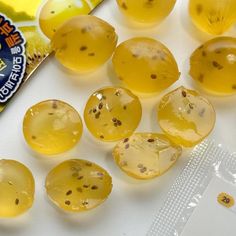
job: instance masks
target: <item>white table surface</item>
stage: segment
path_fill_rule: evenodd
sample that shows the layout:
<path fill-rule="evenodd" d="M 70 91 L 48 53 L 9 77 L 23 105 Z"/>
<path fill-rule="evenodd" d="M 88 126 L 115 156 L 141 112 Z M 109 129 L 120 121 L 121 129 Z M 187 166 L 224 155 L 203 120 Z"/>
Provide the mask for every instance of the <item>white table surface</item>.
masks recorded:
<path fill-rule="evenodd" d="M 64 100 L 72 105 L 82 114 L 88 96 L 97 89 L 106 85 L 117 84 L 109 62 L 96 72 L 89 75 L 80 76 L 75 74 L 70 74 L 59 65 L 51 55 L 24 87 L 15 97 L 4 113 L 0 115 L 0 158 L 15 159 L 24 163 L 32 170 L 36 183 L 35 201 L 31 210 L 17 218 L 0 220 L 0 236 L 70 236 L 74 235 L 89 236 L 144 236 L 152 221 L 154 215 L 161 206 L 170 187 L 176 177 L 189 160 L 188 149 L 172 169 L 164 175 L 151 181 L 137 181 L 123 174 L 114 163 L 111 155 L 111 151 L 114 144 L 101 143 L 92 138 L 85 126 L 83 136 L 78 146 L 70 152 L 56 158 L 45 158 L 37 156 L 28 149 L 22 134 L 22 121 L 25 111 L 32 105 L 40 101 L 52 98 Z M 119 37 L 119 42 L 135 36 L 147 36 L 155 38 L 161 41 L 171 50 L 175 57 L 182 73 L 180 80 L 168 89 L 158 96 L 141 99 L 143 107 L 143 117 L 137 131 L 144 131 L 159 132 L 160 129 L 156 121 L 156 107 L 162 95 L 171 90 L 181 85 L 194 88 L 188 73 L 189 57 L 194 49 L 211 36 L 200 32 L 193 26 L 187 14 L 187 0 L 179 0 L 170 16 L 160 26 L 143 29 L 132 27 L 123 19 L 117 8 L 114 0 L 107 0 L 93 13 L 109 22 L 115 27 Z M 91 211 L 77 214 L 67 214 L 57 209 L 48 201 L 44 189 L 44 180 L 50 169 L 59 163 L 70 158 L 83 158 L 98 163 L 110 172 L 113 178 L 113 190 L 108 200 L 101 206 Z M 235 108 L 236 96 L 226 97 L 215 97 L 206 95 L 214 105 L 217 113 L 217 120 L 215 129 L 209 138 L 221 143 L 231 151 L 236 151 L 236 113 Z M 236 35 L 235 28 L 230 31 L 227 35 Z"/>

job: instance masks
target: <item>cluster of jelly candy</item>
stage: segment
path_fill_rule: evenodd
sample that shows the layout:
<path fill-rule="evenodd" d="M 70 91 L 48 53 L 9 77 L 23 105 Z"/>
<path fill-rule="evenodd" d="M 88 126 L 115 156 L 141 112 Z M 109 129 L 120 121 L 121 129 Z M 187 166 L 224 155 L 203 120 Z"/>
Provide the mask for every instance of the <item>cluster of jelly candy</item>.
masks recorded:
<path fill-rule="evenodd" d="M 35 186 L 34 179 L 31 172 L 27 167 L 20 163 L 16 161 L 12 160 L 8 160 L 2 159 L 0 162 L 0 171 L 1 175 L 0 182 L 0 217 L 5 218 L 14 217 L 19 215 L 30 209 L 33 203 L 34 199 Z"/>
<path fill-rule="evenodd" d="M 203 140 L 212 130 L 215 124 L 215 119 L 216 115 L 213 107 L 209 101 L 205 98 L 198 94 L 196 91 L 187 89 L 183 87 L 179 87 L 164 96 L 161 100 L 158 109 L 157 115 L 159 124 L 161 128 L 164 132 L 174 143 L 187 147 L 191 147 L 197 144 Z"/>
<path fill-rule="evenodd" d="M 218 35 L 223 33 L 229 29 L 232 25 L 236 23 L 236 1 L 234 0 L 198 0 L 189 0 L 189 12 L 192 19 L 195 25 L 204 31 L 211 34 Z"/>
<path fill-rule="evenodd" d="M 77 72 L 82 73 L 93 71 L 103 64 L 110 58 L 112 54 L 115 49 L 117 42 L 117 36 L 114 29 L 111 25 L 104 21 L 94 16 L 84 15 L 74 17 L 67 21 L 61 26 L 57 30 L 52 39 L 52 49 L 55 51 L 55 55 L 61 64 L 67 68 Z"/>
<path fill-rule="evenodd" d="M 105 87 L 107 88 L 100 89 L 93 93 L 88 100 L 84 112 L 84 119 L 88 129 L 93 135 L 97 138 L 104 141 L 115 141 L 120 140 L 131 135 L 137 127 L 141 119 L 142 111 L 141 105 L 138 97 L 125 88 L 115 87 Z"/>
<path fill-rule="evenodd" d="M 52 202 L 61 208 L 67 211 L 71 211 L 76 212 L 88 210 L 96 207 L 102 203 L 109 195 L 112 189 L 112 179 L 110 175 L 101 167 L 93 163 L 86 160 L 76 159 L 71 159 L 63 162 L 51 170 L 47 176 L 45 185 L 47 193 Z"/>
<path fill-rule="evenodd" d="M 181 147 L 171 142 L 166 136 L 162 134 L 152 133 L 136 133 L 127 138 L 126 138 L 118 143 L 115 147 L 113 151 L 113 156 L 118 166 L 126 173 L 131 176 L 135 178 L 142 179 L 150 179 L 160 175 L 167 171 L 177 160 L 180 155 L 182 151 Z"/>
<path fill-rule="evenodd" d="M 68 104 L 64 102 L 57 100 L 48 100 L 39 103 L 29 108 L 24 117 L 23 126 L 23 131 L 25 139 L 30 147 L 35 151 L 41 154 L 48 155 L 53 155 L 62 153 L 67 151 L 74 147 L 77 144 L 81 137 L 83 128 L 82 123 L 80 116 L 76 110 Z"/>
<path fill-rule="evenodd" d="M 135 0 L 137 1 L 131 0 L 116 0 L 119 7 L 119 8 L 123 14 L 132 20 L 143 23 L 148 24 L 157 24 L 161 22 L 165 18 L 168 16 L 174 7 L 176 0 L 164 0 L 166 1 L 160 0 Z"/>
<path fill-rule="evenodd" d="M 172 54 L 163 44 L 159 42 L 154 39 L 142 37 L 143 38 L 133 38 L 126 41 L 120 44 L 116 49 L 112 60 L 114 69 L 118 78 L 129 88 L 136 91 L 143 93 L 150 93 L 159 92 L 165 89 L 174 83 L 178 79 L 180 75 L 176 61 Z"/>
<path fill-rule="evenodd" d="M 85 0 L 80 0 L 78 5 L 77 0 L 63 0 L 65 1 L 57 0 L 48 0 L 43 6 L 40 12 L 39 17 L 39 24 L 41 29 L 46 36 L 51 39 L 59 27 L 65 22 L 71 18 L 82 14 L 88 14 L 91 10 L 90 6 L 88 4 Z"/>
<path fill-rule="evenodd" d="M 193 79 L 198 82 L 201 87 L 210 92 L 223 95 L 228 94 L 232 94 L 236 93 L 236 39 L 229 37 L 219 37 L 208 41 L 201 46 L 195 50 L 190 59 L 190 74 Z"/>

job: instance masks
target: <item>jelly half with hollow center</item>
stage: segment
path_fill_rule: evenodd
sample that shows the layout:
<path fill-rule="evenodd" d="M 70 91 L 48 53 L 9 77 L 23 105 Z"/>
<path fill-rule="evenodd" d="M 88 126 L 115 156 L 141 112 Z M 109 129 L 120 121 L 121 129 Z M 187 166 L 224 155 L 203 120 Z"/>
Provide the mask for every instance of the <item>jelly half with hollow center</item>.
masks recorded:
<path fill-rule="evenodd" d="M 156 133 L 135 133 L 129 137 L 119 142 L 115 147 L 113 151 L 113 156 L 118 166 L 127 174 L 135 178 L 142 179 L 150 179 L 160 175 L 167 171 L 177 160 L 180 155 L 182 151 L 181 147 L 172 143 L 165 135 Z"/>
<path fill-rule="evenodd" d="M 87 127 L 92 134 L 92 135 L 101 140 L 106 141 L 116 141 L 129 136 L 133 133 L 139 124 L 140 120 L 141 120 L 142 110 L 140 102 L 137 96 L 136 96 L 128 90 L 120 87 L 107 87 L 98 90 L 92 94 L 87 102 L 84 112 L 84 117 Z"/>
<path fill-rule="evenodd" d="M 213 107 L 209 101 L 205 98 L 199 95 L 196 91 L 187 89 L 183 87 L 180 87 L 165 95 L 161 100 L 158 109 L 158 121 L 161 128 L 165 133 L 174 143 L 188 147 L 193 146 L 202 141 L 212 130 L 215 124 L 215 119 L 216 115 Z"/>
<path fill-rule="evenodd" d="M 216 35 L 222 34 L 229 29 L 232 25 L 236 23 L 236 1 L 234 0 L 190 0 L 189 3 L 189 12 L 192 19 L 195 25 L 202 30 L 208 33 Z"/>
<path fill-rule="evenodd" d="M 71 18 L 75 16 L 84 14 L 88 14 L 91 10 L 88 4 L 85 0 L 78 0 L 80 1 L 74 0 L 48 0 L 42 8 L 39 15 L 39 24 L 41 29 L 46 36 L 51 39 L 59 27 L 65 22 Z"/>
<path fill-rule="evenodd" d="M 62 153 L 67 151 L 74 147 L 77 144 L 81 137 L 83 128 L 82 123 L 80 116 L 76 110 L 68 104 L 64 102 L 57 100 L 48 100 L 39 103 L 29 108 L 25 115 L 23 123 L 23 131 L 25 139 L 29 146 L 35 151 L 42 154 L 49 155 L 53 155 Z"/>
<path fill-rule="evenodd" d="M 35 184 L 32 174 L 28 168 L 19 162 L 12 160 L 8 160 L 2 159 L 0 162 L 0 217 L 14 217 L 19 215 L 27 211 L 32 206 L 34 199 Z"/>
<path fill-rule="evenodd" d="M 159 92 L 165 89 L 174 83 L 178 79 L 180 74 L 175 59 L 169 50 L 160 42 L 150 38 L 140 37 L 142 38 L 133 38 L 126 41 L 120 44 L 116 49 L 112 60 L 114 69 L 118 78 L 129 88 L 136 91 L 143 93 L 152 93 Z"/>
<path fill-rule="evenodd" d="M 170 13 L 174 7 L 176 0 L 164 0 L 166 1 L 160 0 L 117 0 L 117 3 L 120 9 L 124 15 L 133 20 L 138 22 L 151 24 L 155 23 L 159 23 L 170 14 Z"/>
<path fill-rule="evenodd" d="M 110 175 L 103 168 L 99 166 L 94 163 L 84 160 L 76 159 L 71 159 L 63 162 L 51 170 L 47 176 L 45 185 L 48 196 L 52 202 L 62 209 L 73 212 L 78 212 L 82 211 L 89 210 L 96 207 L 102 203 L 108 197 L 111 192 L 112 188 L 112 179 Z"/>
<path fill-rule="evenodd" d="M 57 31 L 54 36 L 52 40 L 52 47 L 55 51 L 55 55 L 61 64 L 67 68 L 80 73 L 90 72 L 96 69 L 102 65 L 110 58 L 112 54 L 115 49 L 117 42 L 117 36 L 114 29 L 111 25 L 104 21 L 94 16 L 84 15 L 74 17 L 62 25 Z"/>
<path fill-rule="evenodd" d="M 193 79 L 198 82 L 200 86 L 209 92 L 221 95 L 227 95 L 236 93 L 236 39 L 231 37 L 219 37 L 208 41 L 194 51 L 190 59 L 190 74 Z"/>

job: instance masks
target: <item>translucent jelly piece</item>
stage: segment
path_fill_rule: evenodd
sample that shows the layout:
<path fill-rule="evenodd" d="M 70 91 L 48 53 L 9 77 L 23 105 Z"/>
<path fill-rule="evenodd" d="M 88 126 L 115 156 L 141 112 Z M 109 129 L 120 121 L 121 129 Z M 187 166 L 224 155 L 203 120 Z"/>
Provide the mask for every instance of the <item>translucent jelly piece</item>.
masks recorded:
<path fill-rule="evenodd" d="M 113 62 L 114 69 L 118 78 L 129 88 L 136 91 L 144 93 L 150 93 L 159 92 L 165 89 L 174 83 L 178 79 L 180 74 L 178 68 L 177 64 L 173 56 L 169 50 L 165 46 L 159 42 L 153 39 L 149 38 L 132 38 L 120 44 L 116 49 L 112 60 Z"/>
<path fill-rule="evenodd" d="M 164 0 L 166 1 L 160 0 L 140 0 L 136 1 L 132 0 L 117 0 L 117 3 L 120 9 L 124 14 L 126 16 L 135 21 L 143 23 L 159 23 L 170 14 L 170 13 L 174 7 L 176 0 Z"/>
<path fill-rule="evenodd" d="M 52 201 L 55 204 L 59 207 L 67 211 L 77 212 L 82 211 L 89 210 L 96 207 L 102 203 L 107 198 L 110 193 L 112 189 L 112 180 L 110 175 L 101 167 L 91 162 L 84 160 L 77 159 L 74 159 L 63 162 L 51 170 L 47 176 L 45 185 L 48 196 Z"/>
<path fill-rule="evenodd" d="M 160 175 L 167 171 L 177 160 L 180 155 L 182 151 L 181 147 L 174 144 L 163 134 L 151 133 L 137 133 L 123 140 L 116 145 L 113 151 L 113 155 L 116 162 L 119 167 L 126 173 L 131 176 L 135 178 L 142 179 L 150 179 Z"/>
<path fill-rule="evenodd" d="M 161 100 L 158 110 L 158 121 L 161 128 L 165 133 L 174 143 L 188 147 L 194 146 L 205 138 L 212 130 L 215 124 L 215 117 L 216 117 L 214 109 L 210 102 L 205 98 L 199 95 L 196 91 L 187 89 L 183 87 L 180 87 L 175 90 L 165 95 Z"/>
<path fill-rule="evenodd" d="M 71 18 L 78 15 L 84 14 L 88 14 L 91 10 L 89 6 L 85 0 L 80 0 L 79 2 L 75 0 L 48 0 L 42 8 L 40 12 L 39 19 L 39 24 L 41 29 L 46 36 L 51 39 L 59 27 L 60 26 L 65 22 Z"/>
<path fill-rule="evenodd" d="M 87 102 L 84 112 L 84 117 L 87 127 L 92 134 L 92 135 L 101 140 L 106 141 L 115 141 L 120 140 L 131 135 L 137 127 L 141 119 L 142 111 L 141 105 L 139 99 L 133 94 L 128 90 L 123 88 L 117 87 L 108 87 L 95 91 L 91 96 Z"/>
<path fill-rule="evenodd" d="M 198 82 L 200 86 L 209 92 L 223 95 L 232 94 L 236 93 L 236 39 L 229 37 L 219 37 L 208 41 L 194 51 L 190 59 L 190 74 L 193 79 Z"/>
<path fill-rule="evenodd" d="M 35 188 L 34 179 L 30 171 L 27 167 L 20 163 L 16 161 L 12 160 L 6 160 L 2 159 L 0 162 L 0 217 L 14 217 L 19 215 L 27 211 L 32 206 L 34 199 L 34 194 Z"/>
<path fill-rule="evenodd" d="M 57 100 L 48 100 L 39 103 L 29 108 L 25 115 L 23 123 L 23 131 L 25 139 L 29 146 L 35 151 L 42 154 L 51 155 L 59 154 L 67 151 L 74 147 L 77 144 L 81 137 L 83 128 L 82 123 L 80 116 L 76 110 L 68 104 L 64 102 Z"/>
<path fill-rule="evenodd" d="M 229 29 L 236 21 L 236 1 L 234 0 L 190 0 L 189 3 L 189 12 L 194 24 L 202 30 L 211 34 L 218 35 L 223 33 Z"/>
<path fill-rule="evenodd" d="M 111 25 L 104 21 L 94 16 L 83 15 L 83 16 L 74 17 L 62 25 L 57 31 L 54 36 L 52 40 L 52 47 L 55 51 L 55 55 L 59 62 L 63 65 L 69 69 L 82 73 L 87 72 L 94 70 L 105 63 L 110 57 L 115 49 L 117 42 L 117 36 L 114 29 Z"/>

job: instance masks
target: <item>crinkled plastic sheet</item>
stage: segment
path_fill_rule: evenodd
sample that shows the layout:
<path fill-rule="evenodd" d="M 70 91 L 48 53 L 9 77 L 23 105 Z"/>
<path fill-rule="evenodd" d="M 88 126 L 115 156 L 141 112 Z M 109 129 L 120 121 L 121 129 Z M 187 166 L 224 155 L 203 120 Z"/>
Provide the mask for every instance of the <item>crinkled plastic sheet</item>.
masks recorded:
<path fill-rule="evenodd" d="M 216 176 L 222 178 L 226 181 L 236 185 L 236 154 L 230 155 L 227 151 L 223 149 L 221 145 L 217 145 L 212 141 L 204 141 L 195 148 L 191 154 L 190 160 L 171 188 L 168 194 L 165 202 L 163 206 L 157 214 L 146 236 L 179 236 L 181 233 L 189 218 L 201 199 L 205 190 L 213 177 Z"/>

